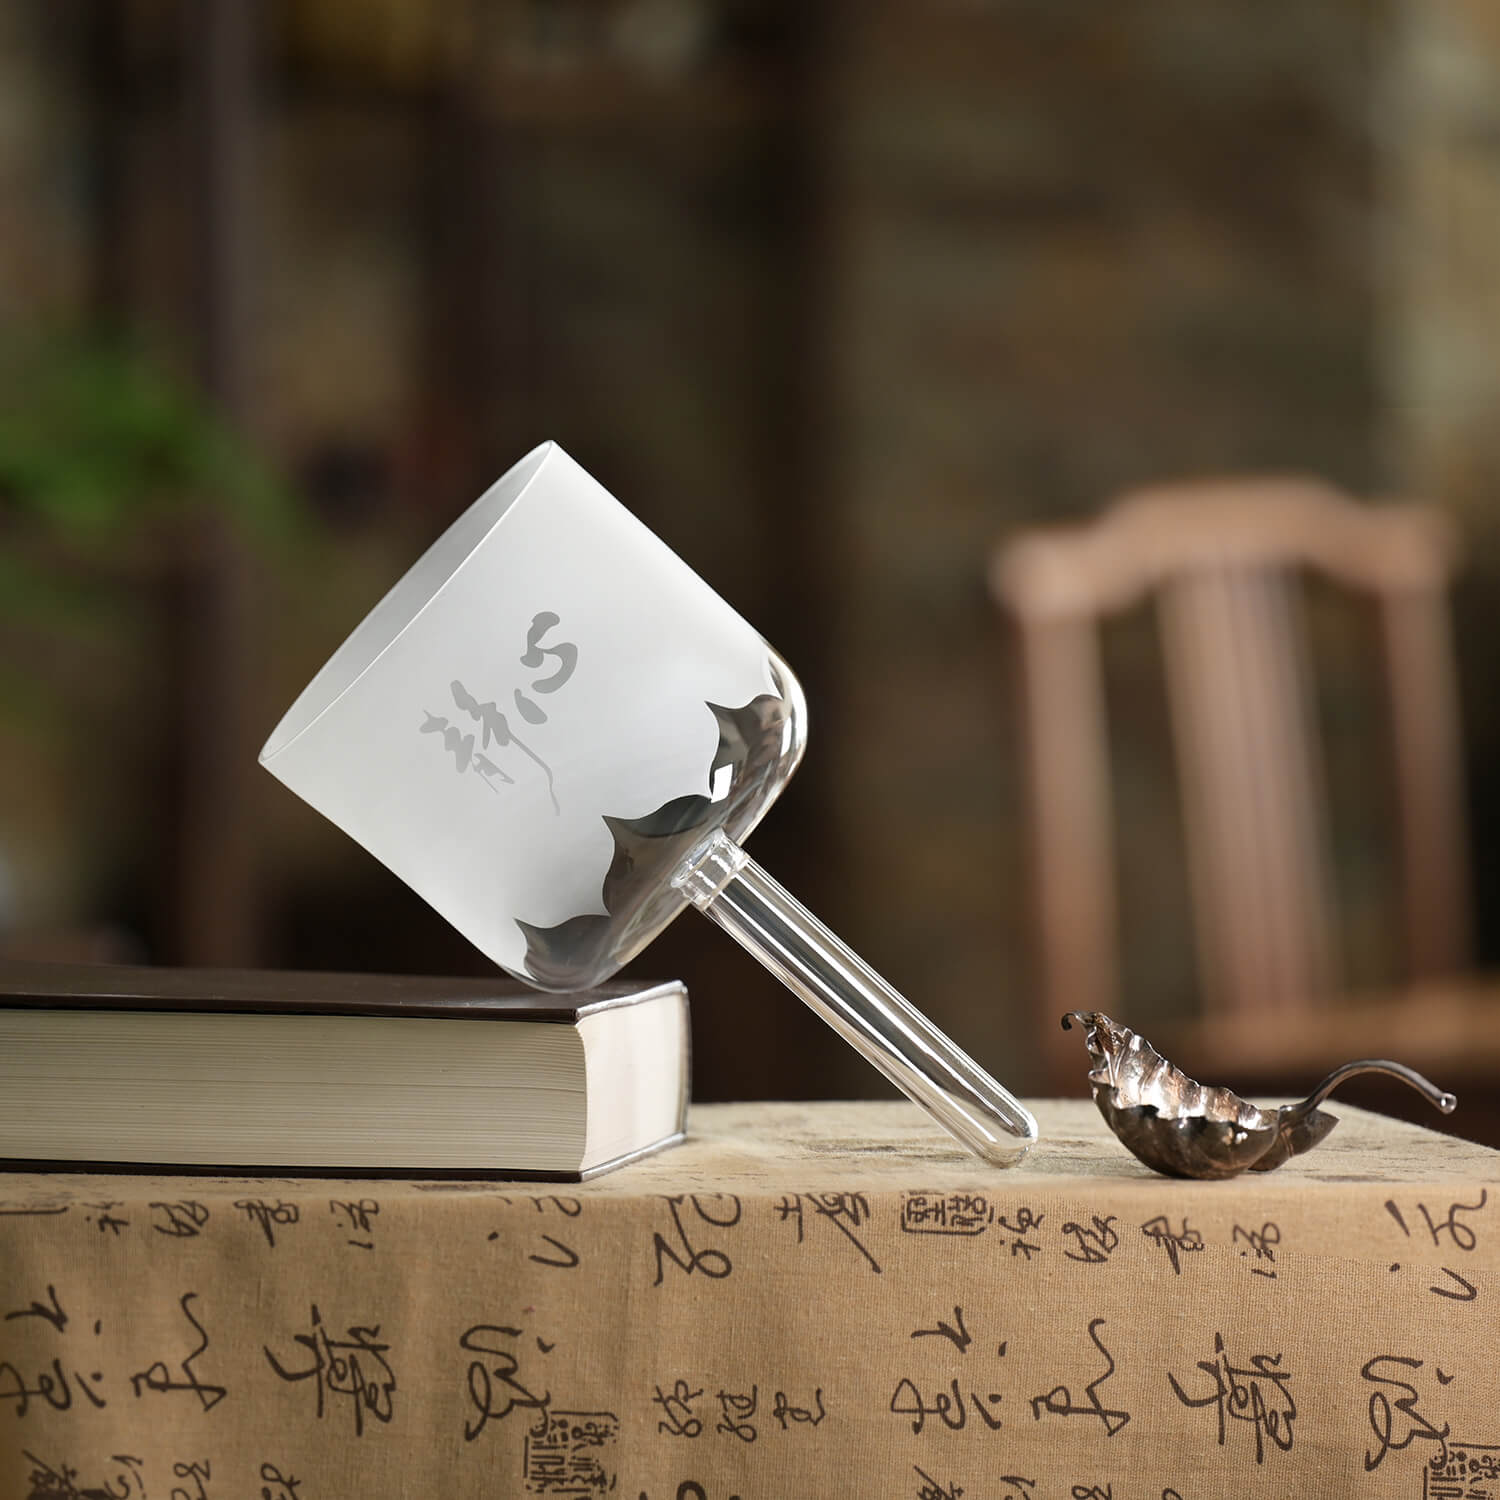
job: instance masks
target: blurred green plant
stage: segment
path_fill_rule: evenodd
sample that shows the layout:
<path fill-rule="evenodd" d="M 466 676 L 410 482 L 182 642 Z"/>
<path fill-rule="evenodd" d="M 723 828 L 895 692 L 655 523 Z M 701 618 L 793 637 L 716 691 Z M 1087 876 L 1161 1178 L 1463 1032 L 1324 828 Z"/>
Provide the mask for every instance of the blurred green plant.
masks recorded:
<path fill-rule="evenodd" d="M 294 493 L 247 441 L 235 433 L 210 404 L 156 360 L 121 342 L 55 336 L 0 345 L 0 642 L 0 698 L 45 701 L 50 695 L 46 675 L 66 663 L 41 660 L 37 647 L 90 657 L 128 655 L 153 583 L 161 581 L 176 539 L 195 518 L 221 514 L 232 532 L 258 551 L 286 557 L 314 528 Z"/>
<path fill-rule="evenodd" d="M 54 340 L 0 351 L 0 526 L 43 527 L 74 547 L 112 546 L 142 528 L 199 505 L 221 505 L 241 523 L 248 537 L 281 541 L 303 527 L 303 515 L 291 494 L 249 444 L 233 432 L 203 399 L 151 359 L 124 345 L 100 341 Z"/>

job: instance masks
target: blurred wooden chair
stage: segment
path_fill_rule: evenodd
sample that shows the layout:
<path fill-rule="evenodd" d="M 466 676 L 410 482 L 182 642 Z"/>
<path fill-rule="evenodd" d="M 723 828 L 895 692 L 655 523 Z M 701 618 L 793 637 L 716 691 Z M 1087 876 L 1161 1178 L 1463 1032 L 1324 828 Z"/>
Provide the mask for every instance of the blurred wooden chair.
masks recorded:
<path fill-rule="evenodd" d="M 1456 692 L 1446 599 L 1456 540 L 1440 512 L 1418 505 L 1367 506 L 1316 480 L 1290 477 L 1189 483 L 1131 492 L 1091 524 L 1029 531 L 999 547 L 991 558 L 990 589 L 1017 622 L 1023 667 L 1043 987 L 1040 1040 L 1052 1088 L 1078 1093 L 1083 1069 L 1078 1038 L 1060 1033 L 1060 1014 L 1077 1008 L 1121 1015 L 1111 784 L 1099 637 L 1101 622 L 1149 598 L 1154 600 L 1179 788 L 1203 1018 L 1186 1032 L 1150 1040 L 1206 1081 L 1234 1083 L 1249 1069 L 1306 1078 L 1353 1056 L 1380 1055 L 1382 1025 L 1396 1022 L 1395 1055 L 1419 1067 L 1435 1061 L 1410 1056 L 1410 1010 L 1395 1000 L 1368 1010 L 1356 1030 L 1328 1023 L 1328 1004 L 1341 991 L 1320 750 L 1296 592 L 1304 570 L 1371 597 L 1378 611 L 1388 685 L 1403 877 L 1403 942 L 1412 978 L 1461 972 L 1470 953 Z"/>

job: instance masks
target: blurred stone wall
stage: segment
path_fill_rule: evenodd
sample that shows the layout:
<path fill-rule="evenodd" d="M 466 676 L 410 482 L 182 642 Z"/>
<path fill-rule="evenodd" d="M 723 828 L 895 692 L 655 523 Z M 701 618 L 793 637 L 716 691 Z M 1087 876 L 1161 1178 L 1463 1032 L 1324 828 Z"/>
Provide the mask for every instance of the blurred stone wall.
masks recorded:
<path fill-rule="evenodd" d="M 1489 646 L 1500 626 L 1500 455 L 1500 361 L 1495 357 L 1500 330 L 1500 9 L 1486 0 L 1399 0 L 1382 80 L 1381 369 L 1383 400 L 1382 436 L 1392 483 L 1409 493 L 1433 496 L 1454 508 L 1465 539 L 1468 563 L 1457 593 L 1457 633 L 1468 756 L 1477 925 L 1484 959 L 1493 962 L 1500 915 L 1500 779 L 1494 773 L 1500 759 L 1500 658 Z"/>
<path fill-rule="evenodd" d="M 79 150 L 80 101 L 75 77 L 44 44 L 33 16 L 24 7 L 0 6 L 0 332 L 0 343 L 37 318 L 65 317 L 87 301 L 89 286 L 88 227 L 78 208 L 87 163 Z M 90 899 L 87 838 L 76 817 L 76 788 L 60 770 L 78 726 L 62 695 L 43 697 L 33 677 L 0 669 L 0 938 L 14 928 L 65 923 Z M 0 665 L 13 668 L 20 657 L 34 658 L 42 641 L 37 635 L 0 632 Z"/>
<path fill-rule="evenodd" d="M 1018 683 L 981 574 L 988 548 L 1023 524 L 1086 515 L 1127 485 L 1204 473 L 1310 469 L 1363 493 L 1379 483 L 1374 226 L 1378 177 L 1373 112 L 1382 19 L 1368 0 L 1118 4 L 1015 3 L 849 7 L 842 15 L 835 223 L 842 289 L 835 316 L 844 556 L 837 651 L 840 679 L 829 793 L 837 802 L 850 937 L 1007 1077 L 1024 1077 L 1036 1013 L 1018 762 Z M 1193 960 L 1170 787 L 1162 783 L 1161 693 L 1146 689 L 1116 698 L 1122 913 L 1136 1001 L 1191 989 Z M 1136 622 L 1111 649 L 1139 670 L 1152 659 L 1151 633 Z"/>

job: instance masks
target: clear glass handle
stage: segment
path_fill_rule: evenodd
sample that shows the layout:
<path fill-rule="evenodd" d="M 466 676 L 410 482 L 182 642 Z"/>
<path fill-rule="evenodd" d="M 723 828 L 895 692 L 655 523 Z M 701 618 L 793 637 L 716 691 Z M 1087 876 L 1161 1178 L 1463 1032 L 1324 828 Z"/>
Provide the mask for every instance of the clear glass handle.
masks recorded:
<path fill-rule="evenodd" d="M 732 935 L 883 1074 L 978 1156 L 995 1166 L 1008 1166 L 1019 1160 L 1037 1139 L 1037 1126 L 1030 1112 L 851 950 L 720 830 L 697 848 L 671 882 L 694 904 Z"/>

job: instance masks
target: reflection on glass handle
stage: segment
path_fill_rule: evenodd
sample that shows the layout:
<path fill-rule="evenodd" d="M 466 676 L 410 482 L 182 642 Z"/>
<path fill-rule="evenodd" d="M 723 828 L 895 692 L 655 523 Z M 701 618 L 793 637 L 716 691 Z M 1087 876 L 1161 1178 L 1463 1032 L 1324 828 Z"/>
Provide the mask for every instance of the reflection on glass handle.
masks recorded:
<path fill-rule="evenodd" d="M 698 847 L 674 878 L 672 884 L 751 952 L 882 1073 L 977 1155 L 993 1165 L 1012 1165 L 1037 1139 L 1037 1127 L 1029 1111 L 878 975 L 720 830 Z"/>

